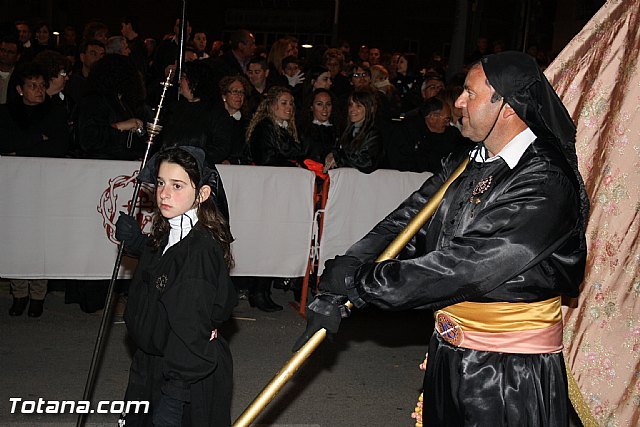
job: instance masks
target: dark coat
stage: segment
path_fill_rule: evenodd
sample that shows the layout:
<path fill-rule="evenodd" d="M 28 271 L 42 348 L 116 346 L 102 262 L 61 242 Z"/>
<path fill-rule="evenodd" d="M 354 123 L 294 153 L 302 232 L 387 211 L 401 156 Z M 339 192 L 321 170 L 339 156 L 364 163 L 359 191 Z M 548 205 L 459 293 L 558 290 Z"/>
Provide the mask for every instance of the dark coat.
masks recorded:
<path fill-rule="evenodd" d="M 14 102 L 0 106 L 0 154 L 7 154 L 11 153 L 20 156 L 53 157 L 64 157 L 68 152 L 70 140 L 67 112 L 63 105 L 53 102 L 48 96 L 46 101 L 36 106 L 27 106 L 21 101 Z"/>
<path fill-rule="evenodd" d="M 111 97 L 96 93 L 90 93 L 82 101 L 79 107 L 78 128 L 78 134 L 79 144 L 83 152 L 83 157 L 89 158 L 119 160 L 137 160 L 144 154 L 146 138 L 131 132 L 118 130 L 112 127 L 112 124 L 135 117 L 115 96 Z M 147 117 L 136 117 L 146 122 Z"/>
<path fill-rule="evenodd" d="M 312 123 L 302 129 L 301 134 L 301 140 L 307 152 L 306 157 L 320 163 L 324 163 L 326 157 L 332 150 L 336 148 L 337 138 L 335 126 L 325 126 Z"/>
<path fill-rule="evenodd" d="M 354 147 L 352 143 L 354 139 L 352 136 L 343 136 L 339 142 L 339 146 L 332 151 L 337 167 L 349 167 L 356 168 L 361 172 L 366 173 L 370 173 L 381 167 L 384 162 L 384 152 L 383 143 L 381 135 L 377 129 L 371 128 L 367 133 L 361 137 L 361 142 Z"/>
<path fill-rule="evenodd" d="M 229 158 L 232 146 L 232 128 L 228 113 L 222 106 L 212 105 L 202 102 L 189 102 L 183 97 L 178 103 L 173 113 L 168 119 L 160 135 L 162 142 L 165 146 L 174 144 L 196 146 L 201 148 L 205 151 L 207 162 L 211 165 L 221 163 Z"/>
<path fill-rule="evenodd" d="M 151 425 L 152 412 L 162 393 L 187 403 L 185 411 L 191 425 L 230 425 L 232 361 L 226 340 L 212 332 L 228 320 L 237 301 L 236 292 L 225 267 L 222 249 L 209 232 L 196 225 L 184 238 L 162 254 L 162 249 L 155 251 L 147 246 L 143 252 L 130 287 L 125 319 L 129 333 L 138 347 L 132 363 L 125 400 L 146 400 L 151 402 L 151 411 L 147 414 L 127 414 L 127 425 Z"/>
<path fill-rule="evenodd" d="M 254 129 L 249 142 L 253 160 L 256 165 L 269 166 L 296 166 L 301 163 L 305 155 L 305 151 L 301 143 L 295 141 L 293 137 L 288 130 L 274 124 L 269 118 L 265 118 L 257 123 Z"/>

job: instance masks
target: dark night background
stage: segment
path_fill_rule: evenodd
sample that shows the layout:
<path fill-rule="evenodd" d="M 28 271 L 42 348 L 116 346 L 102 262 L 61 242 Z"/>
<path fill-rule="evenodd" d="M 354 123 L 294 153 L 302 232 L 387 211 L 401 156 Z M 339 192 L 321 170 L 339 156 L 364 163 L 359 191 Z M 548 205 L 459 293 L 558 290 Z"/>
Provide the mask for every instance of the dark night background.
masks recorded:
<path fill-rule="evenodd" d="M 380 47 L 385 51 L 412 51 L 424 58 L 435 52 L 446 56 L 452 39 L 457 8 L 466 8 L 466 15 L 465 50 L 470 53 L 479 35 L 491 40 L 502 39 L 508 49 L 522 50 L 524 44 L 534 44 L 549 52 L 557 53 L 582 27 L 604 2 L 600 0 L 450 0 L 446 1 L 418 0 L 339 0 L 337 39 L 344 39 L 351 43 L 352 49 L 361 44 Z M 333 18 L 336 0 L 245 0 L 241 2 L 212 0 L 187 0 L 187 16 L 194 28 L 207 30 L 210 39 L 224 39 L 229 32 L 242 26 L 255 33 L 258 44 L 268 45 L 283 35 L 296 35 L 302 43 L 331 44 L 334 35 Z M 182 2 L 178 0 L 115 0 L 98 2 L 87 0 L 0 0 L 3 13 L 0 23 L 6 30 L 16 19 L 25 19 L 31 22 L 42 20 L 51 23 L 53 31 L 61 31 L 67 25 L 76 26 L 80 38 L 84 23 L 93 18 L 100 19 L 109 26 L 111 35 L 119 34 L 119 17 L 132 14 L 140 19 L 141 36 L 158 38 L 172 30 L 174 19 L 181 14 Z"/>

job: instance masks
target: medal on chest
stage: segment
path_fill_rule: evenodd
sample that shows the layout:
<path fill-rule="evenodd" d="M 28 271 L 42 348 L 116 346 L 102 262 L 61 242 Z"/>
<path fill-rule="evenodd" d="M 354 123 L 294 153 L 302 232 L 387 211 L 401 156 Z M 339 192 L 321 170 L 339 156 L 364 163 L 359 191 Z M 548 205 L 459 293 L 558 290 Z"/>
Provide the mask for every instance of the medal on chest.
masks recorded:
<path fill-rule="evenodd" d="M 164 274 L 156 278 L 155 285 L 156 289 L 158 289 L 162 293 L 165 289 L 168 282 L 168 277 Z"/>
<path fill-rule="evenodd" d="M 479 196 L 486 192 L 491 186 L 493 177 L 491 175 L 478 182 L 474 189 L 470 198 L 470 203 L 475 205 L 480 204 L 481 200 Z"/>

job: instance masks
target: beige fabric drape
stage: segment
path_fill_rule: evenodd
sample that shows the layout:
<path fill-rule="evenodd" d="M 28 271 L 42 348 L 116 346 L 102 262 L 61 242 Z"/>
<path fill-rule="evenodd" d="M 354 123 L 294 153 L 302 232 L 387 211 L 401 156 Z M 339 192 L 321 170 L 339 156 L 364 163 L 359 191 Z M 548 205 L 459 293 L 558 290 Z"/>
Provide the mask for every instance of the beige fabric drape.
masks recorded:
<path fill-rule="evenodd" d="M 588 409 L 600 426 L 640 426 L 640 238 L 640 0 L 608 1 L 567 46 L 545 72 L 578 126 L 576 146 L 580 167 L 591 202 L 591 210 L 587 231 L 588 250 L 587 269 L 580 296 L 565 313 L 565 357 Z"/>

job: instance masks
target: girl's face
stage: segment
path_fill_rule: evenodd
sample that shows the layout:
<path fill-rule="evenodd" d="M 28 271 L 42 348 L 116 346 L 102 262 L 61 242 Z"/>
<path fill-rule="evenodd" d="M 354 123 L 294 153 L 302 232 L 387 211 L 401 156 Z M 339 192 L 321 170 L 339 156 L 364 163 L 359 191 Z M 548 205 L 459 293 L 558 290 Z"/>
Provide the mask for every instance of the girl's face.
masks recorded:
<path fill-rule="evenodd" d="M 406 59 L 402 56 L 398 59 L 397 68 L 397 72 L 400 74 L 405 75 L 407 72 L 408 67 L 408 63 Z"/>
<path fill-rule="evenodd" d="M 156 187 L 156 202 L 162 216 L 168 219 L 176 217 L 183 214 L 196 206 L 195 187 L 188 174 L 180 165 L 163 161 L 159 168 Z"/>
<path fill-rule="evenodd" d="M 354 124 L 361 123 L 365 120 L 366 113 L 366 109 L 364 105 L 360 103 L 354 102 L 353 100 L 349 100 L 348 111 L 349 120 Z"/>
<path fill-rule="evenodd" d="M 282 93 L 277 99 L 276 103 L 274 107 L 273 112 L 275 119 L 279 121 L 288 121 L 292 119 L 294 108 L 294 100 L 292 95 L 288 93 Z"/>
<path fill-rule="evenodd" d="M 329 90 L 332 84 L 331 76 L 330 72 L 325 72 L 321 74 L 320 74 L 313 84 L 313 89 L 316 89 L 321 88 Z"/>
<path fill-rule="evenodd" d="M 312 104 L 311 108 L 314 119 L 324 123 L 328 121 L 332 111 L 332 101 L 330 95 L 323 92 L 316 95 Z"/>

